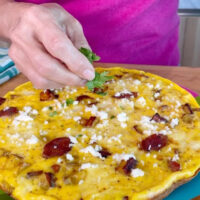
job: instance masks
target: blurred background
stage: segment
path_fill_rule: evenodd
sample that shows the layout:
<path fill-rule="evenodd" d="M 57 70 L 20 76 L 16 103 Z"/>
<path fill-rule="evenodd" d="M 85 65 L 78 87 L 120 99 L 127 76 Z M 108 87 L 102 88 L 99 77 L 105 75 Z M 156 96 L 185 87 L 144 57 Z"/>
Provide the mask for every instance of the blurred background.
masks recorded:
<path fill-rule="evenodd" d="M 181 56 L 181 61 L 180 65 L 187 66 L 200 67 L 200 0 L 180 0 L 179 10 L 179 14 L 181 18 L 180 31 L 180 40 L 179 44 Z"/>

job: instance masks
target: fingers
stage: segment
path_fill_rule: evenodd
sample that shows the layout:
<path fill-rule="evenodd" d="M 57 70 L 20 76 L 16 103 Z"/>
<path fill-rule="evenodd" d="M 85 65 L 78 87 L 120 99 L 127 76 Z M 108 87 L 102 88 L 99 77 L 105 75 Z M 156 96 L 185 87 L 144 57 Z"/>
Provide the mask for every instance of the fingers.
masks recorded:
<path fill-rule="evenodd" d="M 61 84 L 47 79 L 43 77 L 35 71 L 32 65 L 32 64 L 28 58 L 20 49 L 20 48 L 11 47 L 9 51 L 9 56 L 14 59 L 15 64 L 20 71 L 27 76 L 27 77 L 33 84 L 36 88 L 41 89 L 42 89 L 61 88 L 65 86 Z"/>
<path fill-rule="evenodd" d="M 67 35 L 58 28 L 58 26 L 50 22 L 50 23 L 46 24 L 47 29 L 42 29 L 37 36 L 50 54 L 58 59 L 62 62 L 68 67 L 70 71 L 76 74 L 80 77 L 84 79 L 91 80 L 94 78 L 94 69 L 92 65 L 87 59 L 84 55 L 83 56 L 77 48 L 76 50 L 76 48 L 67 36 Z"/>
<path fill-rule="evenodd" d="M 79 21 L 74 18 L 68 13 L 67 12 L 68 16 L 69 14 L 70 16 L 69 20 L 65 21 L 65 26 L 68 27 L 66 30 L 68 36 L 73 43 L 76 48 L 79 49 L 82 47 L 86 48 L 91 50 L 91 48 L 88 43 L 86 38 L 85 37 L 82 26 L 81 25 Z"/>
<path fill-rule="evenodd" d="M 64 85 L 70 85 L 81 86 L 85 84 L 85 80 L 83 80 L 79 77 L 67 69 L 64 64 L 63 64 L 58 60 L 47 53 L 44 48 L 36 42 L 32 41 L 30 46 L 28 47 L 33 50 L 30 52 L 29 50 L 29 55 L 28 55 L 31 60 L 33 66 L 38 73 L 42 76 L 48 79 Z"/>

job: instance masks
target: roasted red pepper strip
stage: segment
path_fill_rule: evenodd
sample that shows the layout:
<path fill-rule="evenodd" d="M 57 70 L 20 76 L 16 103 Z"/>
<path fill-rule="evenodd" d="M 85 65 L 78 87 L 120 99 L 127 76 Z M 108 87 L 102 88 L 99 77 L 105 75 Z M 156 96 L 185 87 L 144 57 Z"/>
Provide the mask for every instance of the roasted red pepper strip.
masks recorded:
<path fill-rule="evenodd" d="M 40 171 L 36 171 L 28 172 L 27 175 L 28 178 L 41 175 L 42 173 L 43 175 L 43 171 L 41 169 Z"/>
<path fill-rule="evenodd" d="M 160 150 L 162 148 L 167 145 L 168 139 L 169 138 L 165 135 L 161 134 L 154 134 L 144 139 L 141 143 L 141 145 L 140 145 L 142 150 L 147 151 L 155 150 L 156 151 Z"/>
<path fill-rule="evenodd" d="M 153 118 L 149 121 L 154 121 L 158 123 L 163 122 L 167 123 L 168 121 L 168 120 L 162 117 L 157 113 L 152 117 Z"/>
<path fill-rule="evenodd" d="M 18 113 L 19 112 L 17 108 L 15 107 L 9 107 L 9 108 L 2 110 L 0 110 L 0 117 L 7 116 L 11 116 Z"/>
<path fill-rule="evenodd" d="M 129 174 L 130 174 L 132 169 L 135 169 L 137 164 L 137 160 L 133 159 L 135 158 L 129 158 L 131 159 L 127 160 L 126 164 L 123 168 L 124 173 L 128 175 Z"/>
<path fill-rule="evenodd" d="M 118 99 L 124 99 L 124 98 L 128 99 L 132 97 L 136 97 L 135 98 L 139 95 L 138 94 L 137 92 L 133 92 L 129 93 L 120 93 L 120 95 L 118 96 L 115 95 L 111 97 Z"/>
<path fill-rule="evenodd" d="M 102 157 L 106 158 L 112 154 L 106 149 L 104 147 L 103 149 L 98 152 L 100 153 Z"/>
<path fill-rule="evenodd" d="M 56 99 L 60 96 L 56 94 L 52 91 L 48 89 L 46 91 L 42 91 L 40 94 L 40 101 L 46 101 Z"/>
<path fill-rule="evenodd" d="M 0 97 L 0 105 L 1 105 L 7 100 L 5 98 Z"/>
<path fill-rule="evenodd" d="M 171 170 L 173 172 L 180 171 L 181 167 L 179 163 L 175 161 L 169 160 L 168 161 L 168 166 Z"/>
<path fill-rule="evenodd" d="M 93 98 L 87 95 L 81 95 L 76 98 L 77 101 L 81 101 L 87 99 L 93 99 Z"/>
<path fill-rule="evenodd" d="M 56 164 L 52 165 L 51 167 L 55 173 L 59 172 L 60 168 L 60 165 Z"/>
<path fill-rule="evenodd" d="M 130 174 L 133 168 L 134 169 L 135 169 L 137 164 L 137 160 L 133 159 L 135 158 L 130 158 L 130 159 L 126 161 L 124 160 L 121 161 L 119 165 L 116 169 L 117 170 L 122 173 L 127 174 L 125 175 L 130 175 Z"/>
<path fill-rule="evenodd" d="M 193 114 L 193 111 L 190 105 L 191 104 L 186 103 L 186 104 L 182 106 L 183 109 L 186 114 Z"/>
<path fill-rule="evenodd" d="M 47 173 L 46 171 L 45 175 L 50 187 L 55 187 L 56 185 L 55 180 L 56 182 L 56 178 L 53 176 L 55 175 L 49 172 Z"/>
<path fill-rule="evenodd" d="M 88 119 L 83 118 L 80 120 L 80 124 L 86 127 L 92 127 L 95 120 L 96 120 L 96 116 L 92 116 Z"/>
<path fill-rule="evenodd" d="M 63 155 L 71 150 L 70 143 L 70 139 L 67 137 L 60 137 L 62 138 L 57 138 L 51 141 L 44 146 L 43 153 L 43 157 L 45 158 L 49 158 L 58 156 L 62 156 Z"/>

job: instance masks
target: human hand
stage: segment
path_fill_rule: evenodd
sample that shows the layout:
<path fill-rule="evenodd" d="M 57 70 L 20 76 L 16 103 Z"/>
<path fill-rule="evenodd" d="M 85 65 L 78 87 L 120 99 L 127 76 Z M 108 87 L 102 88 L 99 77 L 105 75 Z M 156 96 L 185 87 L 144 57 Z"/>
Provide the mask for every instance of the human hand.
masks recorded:
<path fill-rule="evenodd" d="M 18 69 L 30 79 L 36 88 L 40 88 L 44 89 L 51 88 L 60 88 L 66 85 L 82 85 L 86 82 L 84 79 L 90 80 L 94 78 L 94 68 L 84 55 L 82 55 L 78 49 L 81 47 L 90 48 L 85 37 L 81 26 L 79 22 L 62 8 L 59 5 L 51 3 L 39 5 L 24 3 L 13 3 L 15 8 L 15 21 L 11 23 L 8 33 L 7 32 L 8 37 L 11 41 L 11 46 L 9 51 L 9 55 L 15 63 Z"/>

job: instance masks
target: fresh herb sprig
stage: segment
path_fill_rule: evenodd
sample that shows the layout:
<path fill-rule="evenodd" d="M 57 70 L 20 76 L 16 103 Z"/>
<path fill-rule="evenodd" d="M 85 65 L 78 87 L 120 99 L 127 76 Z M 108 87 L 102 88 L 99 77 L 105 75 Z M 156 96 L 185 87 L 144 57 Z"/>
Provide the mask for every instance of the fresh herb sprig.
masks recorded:
<path fill-rule="evenodd" d="M 86 85 L 91 92 L 92 90 L 93 92 L 94 88 L 102 88 L 105 82 L 112 79 L 114 77 L 112 76 L 107 76 L 108 72 L 103 72 L 101 73 L 95 72 L 95 78 L 92 80 L 87 82 Z M 100 60 L 100 57 L 95 54 L 95 53 L 88 49 L 81 47 L 80 50 L 81 53 L 86 56 L 91 63 L 93 63 L 93 61 L 96 61 Z M 98 92 L 96 93 L 102 96 L 104 96 L 108 93 L 102 92 Z"/>
<path fill-rule="evenodd" d="M 196 100 L 199 105 L 200 105 L 200 96 L 196 97 Z"/>
<path fill-rule="evenodd" d="M 100 57 L 95 54 L 95 53 L 88 49 L 83 47 L 82 47 L 79 49 L 81 53 L 87 57 L 91 64 L 92 63 L 95 61 L 99 61 L 100 59 Z"/>
<path fill-rule="evenodd" d="M 73 104 L 74 100 L 70 98 L 68 99 L 66 99 L 66 105 L 68 106 Z"/>
<path fill-rule="evenodd" d="M 57 115 L 58 114 L 57 111 L 52 111 L 54 112 L 50 112 L 49 115 L 51 117 L 53 117 Z"/>
<path fill-rule="evenodd" d="M 92 80 L 87 82 L 86 85 L 90 91 L 93 91 L 95 87 L 96 88 L 102 88 L 105 82 L 112 79 L 114 77 L 112 76 L 107 76 L 108 72 L 103 72 L 101 73 L 95 72 L 95 78 Z"/>

